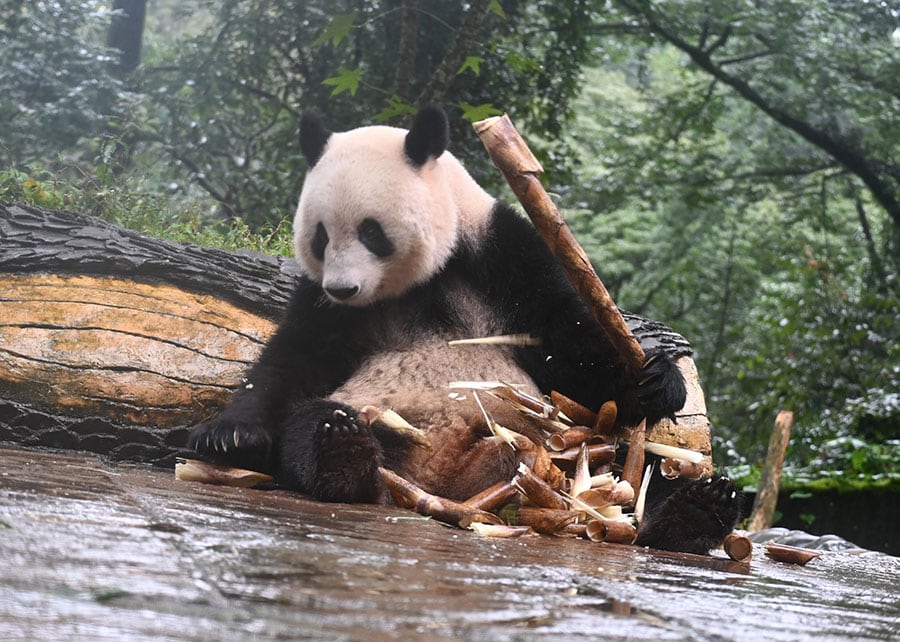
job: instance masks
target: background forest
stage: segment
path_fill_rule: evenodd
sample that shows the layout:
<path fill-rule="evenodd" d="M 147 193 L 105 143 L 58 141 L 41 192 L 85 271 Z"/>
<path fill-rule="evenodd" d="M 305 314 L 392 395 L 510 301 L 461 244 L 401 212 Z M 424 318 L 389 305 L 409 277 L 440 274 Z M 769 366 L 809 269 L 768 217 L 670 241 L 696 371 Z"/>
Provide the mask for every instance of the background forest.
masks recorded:
<path fill-rule="evenodd" d="M 85 211 L 152 234 L 184 241 L 289 253 L 289 222 L 305 169 L 296 140 L 301 110 L 314 107 L 336 131 L 374 122 L 403 125 L 420 105 L 437 101 L 452 115 L 452 149 L 492 192 L 510 198 L 470 126 L 471 121 L 507 111 L 546 165 L 546 181 L 619 305 L 672 325 L 694 343 L 716 437 L 717 459 L 751 485 L 777 410 L 790 407 L 797 415 L 786 471 L 797 481 L 814 478 L 887 484 L 900 482 L 900 49 L 900 3 L 896 0 L 570 0 L 473 0 L 466 3 L 442 0 L 0 0 L 0 199 Z"/>

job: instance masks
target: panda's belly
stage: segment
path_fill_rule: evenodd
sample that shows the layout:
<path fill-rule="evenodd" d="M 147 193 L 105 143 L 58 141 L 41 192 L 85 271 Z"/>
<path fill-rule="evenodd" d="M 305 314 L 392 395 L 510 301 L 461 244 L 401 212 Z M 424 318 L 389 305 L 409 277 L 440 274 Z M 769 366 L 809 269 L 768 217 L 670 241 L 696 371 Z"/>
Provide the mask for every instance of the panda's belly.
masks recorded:
<path fill-rule="evenodd" d="M 447 338 L 435 337 L 419 341 L 405 349 L 385 350 L 371 356 L 346 383 L 332 394 L 331 398 L 358 408 L 369 404 L 384 407 L 395 407 L 399 399 L 414 397 L 448 397 L 450 392 L 449 383 L 456 381 L 500 381 L 518 386 L 532 394 L 538 394 L 536 387 L 527 373 L 519 366 L 510 347 L 494 345 L 468 345 L 450 346 Z"/>

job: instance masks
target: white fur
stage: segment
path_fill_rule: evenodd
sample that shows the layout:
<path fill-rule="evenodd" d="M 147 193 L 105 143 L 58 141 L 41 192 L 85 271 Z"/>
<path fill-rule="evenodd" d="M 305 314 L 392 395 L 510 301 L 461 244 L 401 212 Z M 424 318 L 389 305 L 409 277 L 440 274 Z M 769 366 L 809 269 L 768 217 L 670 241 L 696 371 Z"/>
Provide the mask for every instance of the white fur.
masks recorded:
<path fill-rule="evenodd" d="M 326 287 L 360 287 L 359 294 L 343 303 L 360 306 L 400 295 L 411 287 L 427 280 L 442 268 L 460 241 L 474 243 L 483 235 L 495 200 L 479 186 L 453 155 L 447 152 L 418 168 L 408 161 L 403 152 L 406 130 L 374 125 L 331 135 L 320 159 L 307 174 L 294 220 L 294 246 L 297 259 L 308 276 Z M 358 241 L 357 227 L 366 217 L 377 220 L 395 247 L 395 254 L 384 259 L 375 256 Z M 324 262 L 319 262 L 312 254 L 310 247 L 318 222 L 323 222 L 329 237 Z"/>

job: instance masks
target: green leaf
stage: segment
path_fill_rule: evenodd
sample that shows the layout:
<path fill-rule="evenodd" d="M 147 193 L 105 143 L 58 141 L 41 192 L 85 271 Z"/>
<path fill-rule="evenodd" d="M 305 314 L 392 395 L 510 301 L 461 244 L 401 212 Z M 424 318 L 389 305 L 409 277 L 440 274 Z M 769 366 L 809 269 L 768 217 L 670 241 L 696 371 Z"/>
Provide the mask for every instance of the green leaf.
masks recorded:
<path fill-rule="evenodd" d="M 463 74 L 467 69 L 471 69 L 475 75 L 480 75 L 480 64 L 484 59 L 477 56 L 468 56 L 463 63 L 457 73 L 457 75 Z"/>
<path fill-rule="evenodd" d="M 319 46 L 330 40 L 334 46 L 337 46 L 348 34 L 354 25 L 355 19 L 355 13 L 336 15 L 326 29 L 312 44 L 313 48 Z"/>
<path fill-rule="evenodd" d="M 506 19 L 507 17 L 503 8 L 498 0 L 492 0 L 489 5 L 488 9 L 501 18 Z"/>
<path fill-rule="evenodd" d="M 478 105 L 472 105 L 466 102 L 462 102 L 458 105 L 463 111 L 462 117 L 471 122 L 475 122 L 493 116 L 502 115 L 503 112 L 499 110 L 490 103 L 485 103 Z"/>
<path fill-rule="evenodd" d="M 336 96 L 345 91 L 349 91 L 355 97 L 360 82 L 362 71 L 361 69 L 350 70 L 345 68 L 340 68 L 337 76 L 326 78 L 323 82 L 324 85 L 333 86 L 332 96 Z"/>
<path fill-rule="evenodd" d="M 374 117 L 375 122 L 384 122 L 401 115 L 410 114 L 416 114 L 417 110 L 415 106 L 405 102 L 396 95 L 386 99 L 387 106 Z"/>

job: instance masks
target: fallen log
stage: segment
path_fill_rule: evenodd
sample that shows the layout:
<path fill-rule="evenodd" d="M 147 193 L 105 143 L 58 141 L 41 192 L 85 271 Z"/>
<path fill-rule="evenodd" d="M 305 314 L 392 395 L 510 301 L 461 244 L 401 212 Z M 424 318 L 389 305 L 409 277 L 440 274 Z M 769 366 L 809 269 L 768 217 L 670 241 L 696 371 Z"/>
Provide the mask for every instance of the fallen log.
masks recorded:
<path fill-rule="evenodd" d="M 126 460 L 157 462 L 172 467 L 191 426 L 218 411 L 241 383 L 242 375 L 274 330 L 292 290 L 298 270 L 293 260 L 246 252 L 235 253 L 160 240 L 126 230 L 85 214 L 0 203 L 0 441 L 17 445 L 87 450 Z M 676 359 L 686 373 L 689 389 L 688 403 L 678 416 L 678 426 L 656 425 L 647 437 L 709 454 L 709 433 L 703 397 L 687 341 L 661 323 L 626 313 L 625 319 L 646 350 L 660 345 Z"/>

